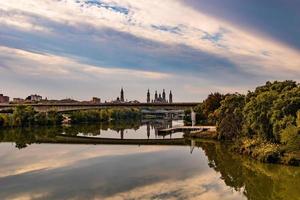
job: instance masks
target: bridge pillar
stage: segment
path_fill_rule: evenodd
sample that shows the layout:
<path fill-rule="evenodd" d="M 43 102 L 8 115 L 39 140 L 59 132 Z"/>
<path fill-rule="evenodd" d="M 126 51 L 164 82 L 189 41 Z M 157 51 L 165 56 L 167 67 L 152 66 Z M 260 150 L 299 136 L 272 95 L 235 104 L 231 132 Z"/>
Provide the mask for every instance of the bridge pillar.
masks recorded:
<path fill-rule="evenodd" d="M 196 124 L 196 114 L 193 109 L 192 107 L 191 109 L 191 114 L 192 126 L 195 126 Z"/>

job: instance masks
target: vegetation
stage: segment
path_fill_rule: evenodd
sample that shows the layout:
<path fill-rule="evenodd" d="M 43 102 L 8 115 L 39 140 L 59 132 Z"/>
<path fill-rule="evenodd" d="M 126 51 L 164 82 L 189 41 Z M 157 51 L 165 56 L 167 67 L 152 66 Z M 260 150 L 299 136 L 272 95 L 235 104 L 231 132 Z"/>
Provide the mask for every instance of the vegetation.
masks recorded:
<path fill-rule="evenodd" d="M 194 109 L 198 118 L 197 123 L 202 124 L 213 124 L 217 126 L 218 135 L 218 139 L 223 140 L 230 140 L 235 141 L 235 145 L 233 149 L 241 153 L 249 155 L 259 160 L 266 162 L 280 162 L 288 164 L 300 164 L 300 85 L 293 81 L 284 81 L 282 82 L 277 81 L 273 82 L 268 82 L 264 85 L 256 88 L 254 92 L 249 91 L 247 95 L 237 94 L 239 93 L 222 95 L 218 93 L 210 94 L 206 100 L 205 100 Z M 299 163 L 294 161 L 299 159 Z"/>
<path fill-rule="evenodd" d="M 105 109 L 97 110 L 79 111 L 75 111 L 70 113 L 71 123 L 74 124 L 80 123 L 99 122 L 115 121 L 119 121 L 123 120 L 124 121 L 137 120 L 141 118 L 141 113 L 139 109 L 133 108 L 123 108 L 121 109 Z"/>
<path fill-rule="evenodd" d="M 34 110 L 31 106 L 26 106 L 20 105 L 15 108 L 12 114 L 0 114 L 0 127 L 25 127 L 39 125 L 60 125 L 63 119 L 63 115 L 55 111 L 50 111 L 47 113 L 39 113 L 35 111 Z"/>
<path fill-rule="evenodd" d="M 61 125 L 64 118 L 63 114 L 55 111 L 43 112 L 37 112 L 30 106 L 26 106 L 20 105 L 15 108 L 12 114 L 6 113 L 0 114 L 0 127 L 26 127 L 46 125 Z M 97 122 L 120 121 L 125 121 L 136 120 L 141 118 L 141 113 L 139 109 L 131 108 L 127 108 L 123 109 L 105 109 L 97 110 L 79 111 L 75 111 L 64 115 L 70 117 L 72 124 Z"/>

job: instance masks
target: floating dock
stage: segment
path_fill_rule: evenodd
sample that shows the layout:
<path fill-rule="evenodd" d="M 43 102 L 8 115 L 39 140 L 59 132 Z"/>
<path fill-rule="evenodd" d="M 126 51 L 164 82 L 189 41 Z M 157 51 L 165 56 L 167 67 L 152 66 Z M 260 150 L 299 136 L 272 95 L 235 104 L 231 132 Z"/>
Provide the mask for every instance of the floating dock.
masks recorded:
<path fill-rule="evenodd" d="M 216 131 L 216 126 L 176 126 L 174 127 L 163 129 L 158 130 L 158 133 L 161 134 L 165 134 L 178 132 L 182 132 L 187 131 L 192 132 L 193 130 L 193 132 L 210 131 Z"/>

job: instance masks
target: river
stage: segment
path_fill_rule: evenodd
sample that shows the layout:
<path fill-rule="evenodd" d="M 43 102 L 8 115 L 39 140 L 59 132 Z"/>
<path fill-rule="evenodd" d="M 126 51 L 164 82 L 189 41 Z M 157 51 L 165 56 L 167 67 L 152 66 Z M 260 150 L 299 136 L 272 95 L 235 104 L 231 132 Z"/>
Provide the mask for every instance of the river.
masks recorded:
<path fill-rule="evenodd" d="M 66 127 L 48 127 L 21 129 L 12 129 L 0 130 L 0 199 L 120 199 L 202 199 L 206 200 L 223 199 L 233 200 L 246 199 L 252 200 L 279 199 L 295 200 L 300 198 L 300 168 L 278 165 L 264 164 L 239 156 L 228 151 L 228 145 L 210 141 L 195 141 L 195 146 L 183 145 L 109 145 L 75 144 L 36 144 L 36 139 L 42 137 L 53 138 L 57 134 L 88 137 L 130 139 L 163 139 L 178 138 L 182 137 L 182 132 L 171 135 L 162 136 L 157 133 L 157 128 L 174 126 L 183 122 L 179 121 L 170 122 L 151 120 L 152 121 L 88 125 L 81 125 Z"/>

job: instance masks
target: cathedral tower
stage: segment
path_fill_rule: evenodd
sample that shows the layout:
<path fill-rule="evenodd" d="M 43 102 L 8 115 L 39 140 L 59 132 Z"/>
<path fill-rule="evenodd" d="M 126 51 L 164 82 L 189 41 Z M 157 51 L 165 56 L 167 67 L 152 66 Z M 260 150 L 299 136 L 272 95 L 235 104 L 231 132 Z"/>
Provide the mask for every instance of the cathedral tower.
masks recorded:
<path fill-rule="evenodd" d="M 147 103 L 150 103 L 150 92 L 148 88 L 147 97 Z"/>
<path fill-rule="evenodd" d="M 166 102 L 166 96 L 165 89 L 163 89 L 162 97 L 164 102 Z"/>
<path fill-rule="evenodd" d="M 173 103 L 173 98 L 172 91 L 170 91 L 169 98 L 169 103 Z"/>
<path fill-rule="evenodd" d="M 120 97 L 120 101 L 123 102 L 124 102 L 124 93 L 123 88 L 121 88 Z"/>

